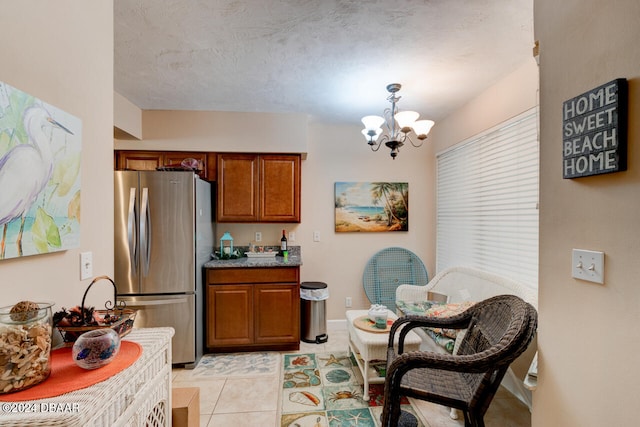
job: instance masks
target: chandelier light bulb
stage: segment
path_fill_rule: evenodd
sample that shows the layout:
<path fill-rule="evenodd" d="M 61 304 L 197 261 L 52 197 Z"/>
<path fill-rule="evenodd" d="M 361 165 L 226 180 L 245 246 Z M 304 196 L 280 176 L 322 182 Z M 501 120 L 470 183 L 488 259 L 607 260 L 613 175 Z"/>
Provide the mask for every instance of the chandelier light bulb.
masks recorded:
<path fill-rule="evenodd" d="M 412 130 L 413 125 L 419 117 L 419 113 L 412 111 L 403 111 L 395 114 L 395 119 L 397 122 L 400 129 L 403 133 L 407 133 Z"/>
<path fill-rule="evenodd" d="M 374 115 L 370 115 L 362 118 L 361 120 L 367 130 L 373 130 L 378 129 L 381 127 L 385 120 L 383 117 Z"/>
<path fill-rule="evenodd" d="M 431 129 L 435 123 L 431 120 L 418 120 L 413 124 L 413 128 L 414 132 L 420 140 L 424 140 L 427 136 Z"/>

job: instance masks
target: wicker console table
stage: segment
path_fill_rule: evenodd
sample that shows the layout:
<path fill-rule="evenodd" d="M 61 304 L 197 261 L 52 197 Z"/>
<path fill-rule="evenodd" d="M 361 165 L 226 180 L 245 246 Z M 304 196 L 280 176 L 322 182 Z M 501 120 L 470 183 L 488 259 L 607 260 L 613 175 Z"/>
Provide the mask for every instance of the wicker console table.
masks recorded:
<path fill-rule="evenodd" d="M 363 389 L 363 400 L 369 401 L 369 384 L 375 384 L 384 383 L 385 377 L 379 376 L 370 366 L 371 360 L 386 360 L 387 347 L 389 338 L 389 333 L 374 333 L 363 330 L 355 326 L 354 322 L 360 317 L 368 314 L 368 310 L 346 310 L 347 325 L 349 340 L 349 352 L 354 355 L 359 369 L 362 374 L 364 382 Z M 404 351 L 416 351 L 420 348 L 421 338 L 412 331 L 407 334 Z M 394 320 L 397 319 L 397 315 L 388 309 L 388 319 Z M 395 343 L 398 343 L 398 334 L 395 337 Z"/>
<path fill-rule="evenodd" d="M 134 426 L 143 425 L 157 427 L 170 425 L 171 413 L 171 339 L 174 333 L 173 328 L 143 328 L 133 330 L 123 339 L 136 342 L 142 346 L 143 352 L 137 361 L 121 372 L 106 380 L 89 387 L 47 399 L 10 403 L 0 402 L 4 405 L 0 411 L 0 426 L 76 426 L 80 427 L 89 426 Z"/>

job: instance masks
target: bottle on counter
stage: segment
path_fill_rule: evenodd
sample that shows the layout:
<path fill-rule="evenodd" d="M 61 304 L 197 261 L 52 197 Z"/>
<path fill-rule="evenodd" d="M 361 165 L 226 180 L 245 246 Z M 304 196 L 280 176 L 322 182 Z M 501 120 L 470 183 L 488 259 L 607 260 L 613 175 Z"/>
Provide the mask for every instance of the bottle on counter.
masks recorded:
<path fill-rule="evenodd" d="M 286 234 L 285 230 L 283 229 L 282 233 L 281 244 L 281 252 L 287 251 L 288 249 Z"/>

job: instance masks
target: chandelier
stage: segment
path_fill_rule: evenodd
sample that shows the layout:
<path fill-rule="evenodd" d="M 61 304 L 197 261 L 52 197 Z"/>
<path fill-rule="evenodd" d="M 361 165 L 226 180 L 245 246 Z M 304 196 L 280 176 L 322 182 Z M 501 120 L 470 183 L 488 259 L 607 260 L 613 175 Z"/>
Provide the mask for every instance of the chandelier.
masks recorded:
<path fill-rule="evenodd" d="M 362 131 L 372 151 L 378 151 L 383 143 L 391 150 L 390 156 L 395 160 L 401 148 L 407 140 L 416 148 L 422 145 L 434 123 L 432 120 L 418 120 L 419 113 L 412 111 L 403 111 L 399 112 L 396 104 L 402 98 L 396 94 L 401 89 L 401 84 L 397 83 L 388 84 L 386 88 L 390 95 L 386 98 L 391 104 L 391 108 L 384 109 L 384 117 L 372 115 L 363 117 L 362 121 L 365 127 Z M 413 137 L 414 137 L 420 142 L 414 142 Z M 382 127 L 384 124 L 384 131 Z"/>

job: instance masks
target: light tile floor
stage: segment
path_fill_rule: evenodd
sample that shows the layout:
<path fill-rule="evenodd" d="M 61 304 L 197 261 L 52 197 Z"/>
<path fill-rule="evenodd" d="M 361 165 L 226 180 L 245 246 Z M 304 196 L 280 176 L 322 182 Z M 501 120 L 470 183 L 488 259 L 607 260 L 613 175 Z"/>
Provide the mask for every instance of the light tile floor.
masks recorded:
<path fill-rule="evenodd" d="M 273 375 L 263 376 L 255 378 L 237 378 L 191 379 L 188 370 L 173 369 L 173 387 L 200 387 L 200 427 L 280 427 L 279 413 L 280 379 L 280 371 Z M 485 416 L 485 424 L 489 427 L 531 427 L 531 415 L 528 408 L 508 392 L 500 388 Z M 415 407 L 421 412 L 423 419 L 431 427 L 456 427 L 465 425 L 462 419 L 451 420 L 448 408 L 422 401 L 414 401 Z M 301 342 L 300 350 L 295 352 L 316 352 L 347 351 L 348 336 L 346 330 L 330 331 L 328 342 L 323 344 L 310 344 Z"/>

